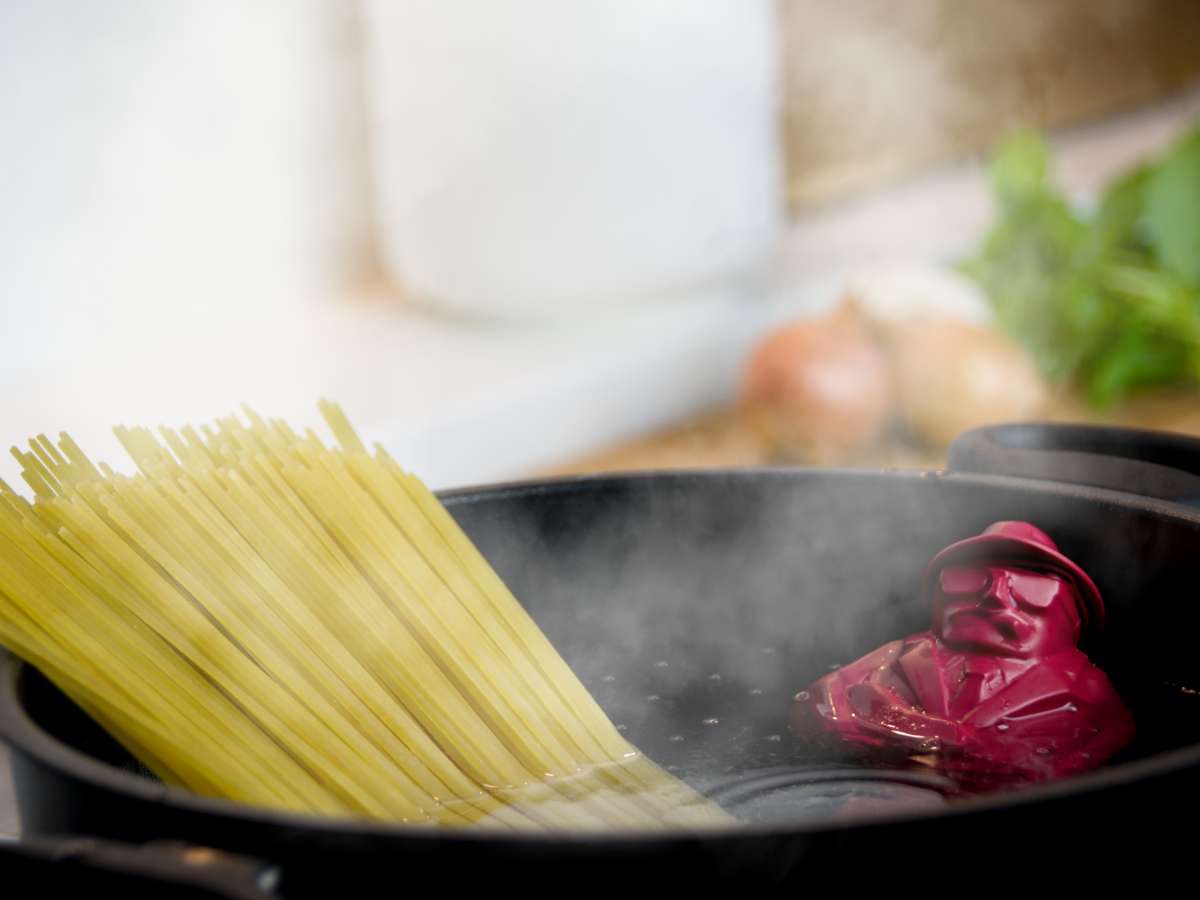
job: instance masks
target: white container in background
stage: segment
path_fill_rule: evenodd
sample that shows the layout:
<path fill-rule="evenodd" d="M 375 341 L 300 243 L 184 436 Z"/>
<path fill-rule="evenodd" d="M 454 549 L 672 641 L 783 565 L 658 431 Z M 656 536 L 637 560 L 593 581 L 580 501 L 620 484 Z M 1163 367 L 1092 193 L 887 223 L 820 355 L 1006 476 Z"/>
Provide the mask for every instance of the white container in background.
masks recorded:
<path fill-rule="evenodd" d="M 385 263 L 410 296 L 445 310 L 494 318 L 549 316 L 662 298 L 755 275 L 771 255 L 781 222 L 780 154 L 778 142 L 776 26 L 771 0 L 368 0 L 366 20 L 376 211 Z"/>
<path fill-rule="evenodd" d="M 0 377 L 16 377 L 31 367 L 93 354 L 105 360 L 126 359 L 155 343 L 190 342 L 195 334 L 232 327 L 268 302 L 293 315 L 299 296 L 341 290 L 360 281 L 372 262 L 362 86 L 361 11 L 342 0 L 259 0 L 253 3 L 205 3 L 194 0 L 108 0 L 102 3 L 40 0 L 0 5 L 0 333 L 21 336 L 0 362 Z"/>

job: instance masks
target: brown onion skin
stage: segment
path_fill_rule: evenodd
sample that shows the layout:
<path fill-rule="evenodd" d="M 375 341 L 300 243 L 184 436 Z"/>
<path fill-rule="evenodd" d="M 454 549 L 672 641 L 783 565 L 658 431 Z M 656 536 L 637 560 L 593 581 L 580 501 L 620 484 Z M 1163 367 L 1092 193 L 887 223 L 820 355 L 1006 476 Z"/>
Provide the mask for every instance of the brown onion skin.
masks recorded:
<path fill-rule="evenodd" d="M 775 330 L 758 344 L 744 369 L 740 402 L 744 415 L 777 457 L 815 463 L 834 463 L 877 439 L 887 424 L 894 400 L 888 357 L 853 307 L 843 306 L 828 315 L 787 325 Z"/>
<path fill-rule="evenodd" d="M 931 447 L 943 448 L 964 431 L 983 425 L 1034 418 L 1046 407 L 1046 389 L 1029 356 L 1011 340 L 997 331 L 953 320 L 944 319 L 912 323 L 896 329 L 891 337 L 901 412 L 913 433 Z"/>

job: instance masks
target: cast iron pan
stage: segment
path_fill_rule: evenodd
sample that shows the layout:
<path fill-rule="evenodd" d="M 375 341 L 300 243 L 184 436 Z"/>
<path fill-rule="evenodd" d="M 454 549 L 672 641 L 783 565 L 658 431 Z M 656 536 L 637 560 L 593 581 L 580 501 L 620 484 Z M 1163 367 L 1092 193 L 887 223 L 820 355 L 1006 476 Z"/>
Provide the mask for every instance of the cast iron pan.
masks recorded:
<path fill-rule="evenodd" d="M 1177 436 L 1066 426 L 1007 426 L 968 433 L 954 445 L 948 474 L 771 469 L 597 477 L 449 492 L 443 498 L 615 721 L 643 751 L 748 820 L 720 832 L 511 837 L 404 828 L 274 813 L 191 795 L 156 783 L 37 672 L 12 660 L 0 672 L 0 731 L 10 744 L 20 812 L 26 836 L 82 835 L 135 845 L 169 840 L 259 859 L 277 876 L 272 891 L 287 897 L 393 896 L 430 884 L 456 888 L 513 884 L 530 890 L 803 887 L 832 872 L 864 885 L 983 875 L 1024 885 L 1051 860 L 1077 885 L 1121 860 L 1149 859 L 1159 875 L 1191 859 L 1178 818 L 1192 813 L 1200 776 L 1200 511 L 1188 505 L 1200 495 L 1200 442 Z M 923 567 L 935 551 L 1000 519 L 1028 519 L 1046 530 L 1099 584 L 1108 605 L 1108 627 L 1088 652 L 1108 673 L 1137 720 L 1138 739 L 1104 770 L 1036 788 L 960 799 L 936 775 L 850 769 L 793 741 L 785 724 L 792 695 L 833 666 L 850 661 L 889 639 L 928 627 L 929 611 L 918 592 Z M 262 889 L 261 868 L 246 884 Z"/>

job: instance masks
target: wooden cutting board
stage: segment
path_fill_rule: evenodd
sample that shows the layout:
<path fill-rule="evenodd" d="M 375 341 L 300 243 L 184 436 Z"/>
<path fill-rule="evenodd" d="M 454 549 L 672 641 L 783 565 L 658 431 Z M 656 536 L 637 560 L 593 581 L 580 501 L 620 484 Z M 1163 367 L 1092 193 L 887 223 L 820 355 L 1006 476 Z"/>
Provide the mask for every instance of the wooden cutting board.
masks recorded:
<path fill-rule="evenodd" d="M 534 473 L 541 476 L 583 474 L 600 472 L 687 469 L 765 465 L 784 462 L 805 462 L 779 457 L 760 439 L 734 409 L 720 409 L 664 429 Z M 1093 410 L 1070 394 L 1052 399 L 1043 418 L 1048 421 L 1093 423 L 1175 432 L 1200 436 L 1200 394 L 1190 392 L 1149 395 L 1110 410 Z M 921 446 L 902 435 L 894 434 L 886 440 L 836 464 L 856 467 L 939 468 L 945 464 L 945 448 Z"/>

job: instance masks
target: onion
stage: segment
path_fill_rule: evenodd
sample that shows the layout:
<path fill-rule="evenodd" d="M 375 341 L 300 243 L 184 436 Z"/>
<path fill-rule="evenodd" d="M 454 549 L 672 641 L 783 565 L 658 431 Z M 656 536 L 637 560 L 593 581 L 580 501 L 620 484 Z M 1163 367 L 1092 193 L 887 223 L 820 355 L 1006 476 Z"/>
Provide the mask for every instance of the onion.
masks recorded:
<path fill-rule="evenodd" d="M 1042 410 L 1047 394 L 1031 360 L 1016 344 L 998 332 L 954 320 L 942 319 L 901 325 L 892 332 L 892 350 L 902 413 L 916 435 L 934 447 L 946 447 L 959 433 L 981 425 L 1031 418 Z"/>
<path fill-rule="evenodd" d="M 741 402 L 748 421 L 780 456 L 812 462 L 833 462 L 877 437 L 887 422 L 892 396 L 888 359 L 852 305 L 844 304 L 829 315 L 784 326 L 768 335 L 756 348 L 744 371 Z"/>
<path fill-rule="evenodd" d="M 846 294 L 852 297 L 866 317 L 882 329 L 889 330 L 909 322 L 930 320 L 955 319 L 983 327 L 991 325 L 994 321 L 993 309 L 985 293 L 973 280 L 942 265 L 927 263 L 880 264 L 857 272 L 847 282 Z"/>

